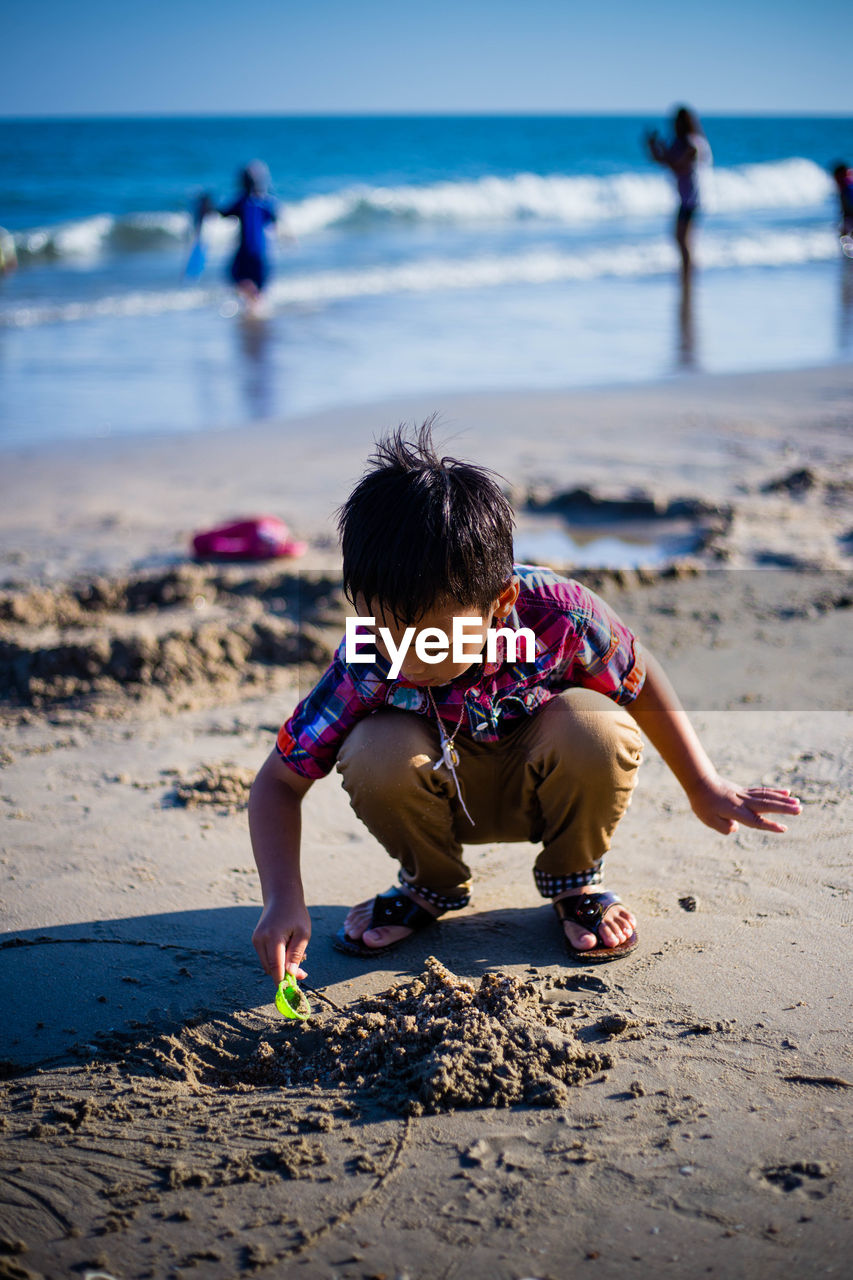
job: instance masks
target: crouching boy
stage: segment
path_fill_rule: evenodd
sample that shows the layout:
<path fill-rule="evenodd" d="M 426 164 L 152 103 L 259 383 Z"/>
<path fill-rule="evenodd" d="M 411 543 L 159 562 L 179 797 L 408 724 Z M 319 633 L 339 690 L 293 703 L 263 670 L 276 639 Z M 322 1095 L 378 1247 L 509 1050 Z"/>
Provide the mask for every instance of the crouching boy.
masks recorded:
<path fill-rule="evenodd" d="M 603 860 L 635 787 L 645 733 L 674 773 L 700 821 L 726 835 L 742 825 L 776 833 L 787 828 L 764 814 L 796 815 L 800 804 L 787 790 L 738 786 L 717 774 L 659 664 L 601 598 L 580 584 L 543 568 L 513 564 L 512 509 L 490 471 L 436 454 L 428 423 L 411 437 L 401 429 L 380 441 L 365 474 L 340 511 L 344 590 L 357 611 L 329 668 L 285 724 L 252 789 L 248 816 L 265 906 L 252 938 L 263 967 L 278 982 L 286 970 L 299 976 L 311 930 L 299 869 L 301 800 L 313 782 L 337 768 L 356 815 L 399 865 L 397 885 L 352 907 L 334 941 L 338 949 L 362 958 L 381 954 L 469 901 L 471 875 L 464 859 L 464 844 L 528 841 L 540 847 L 532 871 L 540 894 L 553 902 L 573 961 L 600 963 L 628 955 L 637 945 L 636 921 L 627 905 L 603 887 Z"/>

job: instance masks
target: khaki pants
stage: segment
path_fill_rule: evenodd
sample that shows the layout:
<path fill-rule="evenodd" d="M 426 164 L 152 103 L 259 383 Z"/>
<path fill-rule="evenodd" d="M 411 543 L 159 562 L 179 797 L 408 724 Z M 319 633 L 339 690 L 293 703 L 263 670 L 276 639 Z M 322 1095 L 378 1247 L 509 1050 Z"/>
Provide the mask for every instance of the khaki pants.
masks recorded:
<path fill-rule="evenodd" d="M 600 862 L 609 848 L 614 829 L 629 804 L 641 758 L 642 740 L 631 714 L 602 695 L 581 687 L 558 694 L 533 716 L 525 717 L 498 743 L 479 744 L 461 732 L 455 740 L 460 759 L 457 772 L 464 800 L 475 824 L 471 826 L 460 805 L 452 775 L 446 767 L 432 768 L 441 755 L 435 720 L 393 708 L 361 719 L 343 743 L 337 765 L 354 811 L 388 853 L 400 863 L 402 880 L 440 907 L 459 907 L 468 902 L 471 874 L 462 857 L 462 844 L 527 841 L 543 843 L 533 871 L 542 896 L 553 897 L 568 888 L 600 882 Z"/>

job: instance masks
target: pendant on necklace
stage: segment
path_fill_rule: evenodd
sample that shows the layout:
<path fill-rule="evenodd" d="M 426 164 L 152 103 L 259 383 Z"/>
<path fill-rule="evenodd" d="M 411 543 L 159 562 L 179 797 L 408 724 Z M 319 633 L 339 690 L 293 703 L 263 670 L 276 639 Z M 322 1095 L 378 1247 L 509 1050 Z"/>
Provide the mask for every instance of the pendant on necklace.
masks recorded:
<path fill-rule="evenodd" d="M 443 762 L 447 768 L 452 769 L 456 768 L 459 764 L 459 757 L 454 745 L 450 739 L 444 739 L 442 743 L 442 756 Z"/>

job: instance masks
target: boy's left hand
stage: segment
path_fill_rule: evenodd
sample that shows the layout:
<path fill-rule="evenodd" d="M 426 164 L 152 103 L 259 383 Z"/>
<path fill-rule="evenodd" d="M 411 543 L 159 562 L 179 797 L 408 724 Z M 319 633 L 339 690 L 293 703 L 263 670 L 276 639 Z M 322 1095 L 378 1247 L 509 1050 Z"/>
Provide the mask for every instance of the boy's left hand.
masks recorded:
<path fill-rule="evenodd" d="M 741 787 L 714 774 L 702 779 L 687 792 L 693 811 L 706 825 L 723 834 L 731 834 L 741 825 L 769 832 L 780 833 L 787 831 L 785 824 L 762 817 L 766 812 L 793 817 L 801 812 L 800 802 L 789 790 L 769 787 Z"/>

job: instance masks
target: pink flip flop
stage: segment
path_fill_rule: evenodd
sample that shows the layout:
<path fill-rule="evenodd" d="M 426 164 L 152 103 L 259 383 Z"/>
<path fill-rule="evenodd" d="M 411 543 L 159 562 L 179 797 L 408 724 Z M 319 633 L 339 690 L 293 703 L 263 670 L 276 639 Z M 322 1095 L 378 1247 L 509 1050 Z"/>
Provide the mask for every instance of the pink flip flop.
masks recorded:
<path fill-rule="evenodd" d="M 307 550 L 307 543 L 290 538 L 287 526 L 276 516 L 263 516 L 226 523 L 215 528 L 199 532 L 192 539 L 193 550 L 197 558 L 211 560 L 258 560 L 282 557 L 299 557 Z"/>

